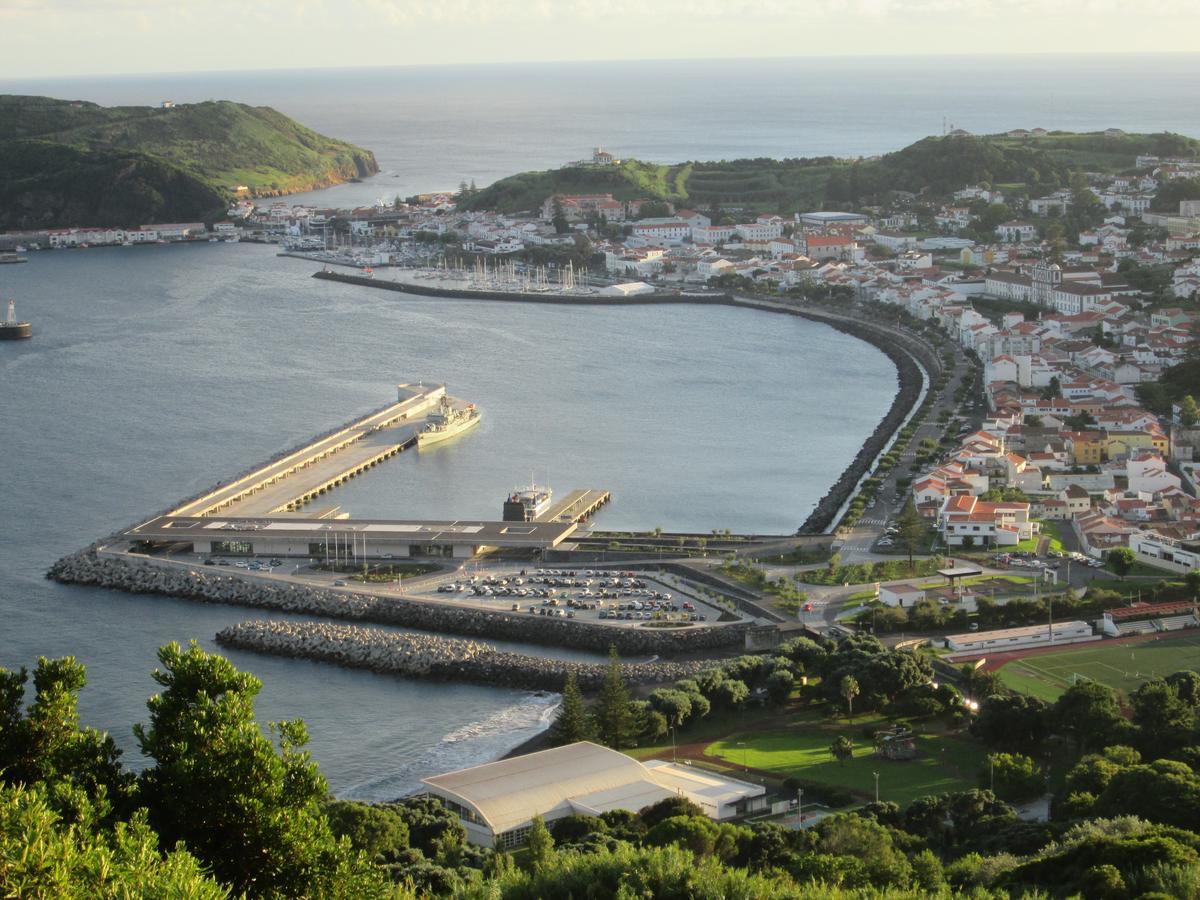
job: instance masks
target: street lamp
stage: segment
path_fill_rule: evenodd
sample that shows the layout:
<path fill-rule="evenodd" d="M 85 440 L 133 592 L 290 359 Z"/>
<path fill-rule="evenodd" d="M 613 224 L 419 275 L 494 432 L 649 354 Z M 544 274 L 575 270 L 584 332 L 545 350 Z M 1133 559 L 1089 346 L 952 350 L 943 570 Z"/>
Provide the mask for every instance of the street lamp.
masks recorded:
<path fill-rule="evenodd" d="M 743 762 L 743 769 L 744 773 L 748 772 L 747 759 L 747 751 L 745 742 L 739 740 L 735 745 L 742 748 Z"/>
<path fill-rule="evenodd" d="M 803 828 L 804 823 L 803 808 L 803 788 L 798 788 L 798 824 L 800 828 Z"/>
<path fill-rule="evenodd" d="M 873 772 L 874 779 L 875 785 L 875 803 L 878 804 L 879 802 L 879 772 Z"/>

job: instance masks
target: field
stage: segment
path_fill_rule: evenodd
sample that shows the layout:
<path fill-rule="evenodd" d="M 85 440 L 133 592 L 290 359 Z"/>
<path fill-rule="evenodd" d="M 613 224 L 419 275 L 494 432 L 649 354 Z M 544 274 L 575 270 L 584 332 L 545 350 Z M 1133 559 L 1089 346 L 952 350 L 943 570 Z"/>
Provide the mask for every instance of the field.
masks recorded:
<path fill-rule="evenodd" d="M 1147 680 L 1184 669 L 1200 670 L 1200 636 L 1178 636 L 1137 644 L 1103 644 L 1088 648 L 1032 656 L 1010 661 L 998 670 L 1002 681 L 1010 689 L 1053 702 L 1075 679 L 1088 679 L 1103 683 L 1127 695 Z"/>
<path fill-rule="evenodd" d="M 831 728 L 827 727 L 808 727 L 802 731 L 745 732 L 731 735 L 708 746 L 704 755 L 719 758 L 734 768 L 730 773 L 736 776 L 738 768 L 744 766 L 783 778 L 791 776 L 804 780 L 846 788 L 867 800 L 874 796 L 874 772 L 879 772 L 880 799 L 905 805 L 922 796 L 969 789 L 977 786 L 976 776 L 984 757 L 984 750 L 970 741 L 948 736 L 923 734 L 917 736 L 918 758 L 908 761 L 895 761 L 877 758 L 870 739 L 862 736 L 859 727 Z M 855 741 L 854 757 L 841 764 L 830 755 L 829 746 L 838 733 L 844 733 Z"/>

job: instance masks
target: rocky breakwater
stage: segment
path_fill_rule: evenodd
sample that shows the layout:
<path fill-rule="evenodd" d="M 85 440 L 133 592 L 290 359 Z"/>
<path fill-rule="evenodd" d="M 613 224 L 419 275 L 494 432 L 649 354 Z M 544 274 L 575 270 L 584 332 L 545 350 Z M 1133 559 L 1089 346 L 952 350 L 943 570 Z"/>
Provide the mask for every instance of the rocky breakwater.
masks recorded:
<path fill-rule="evenodd" d="M 413 678 L 460 681 L 519 689 L 561 691 L 567 674 L 574 673 L 582 690 L 596 690 L 607 672 L 607 664 L 559 660 L 498 650 L 490 644 L 425 634 L 403 633 L 353 625 L 317 622 L 253 620 L 224 629 L 215 638 L 223 646 L 284 657 L 305 659 Z M 636 684 L 667 682 L 692 677 L 716 665 L 715 661 L 692 660 L 623 664 L 625 678 Z"/>
<path fill-rule="evenodd" d="M 204 602 L 231 604 L 259 609 L 401 626 L 423 630 L 605 652 L 612 645 L 625 655 L 691 653 L 744 647 L 747 622 L 670 629 L 613 626 L 567 619 L 555 619 L 473 607 L 458 606 L 442 600 L 417 600 L 382 596 L 346 589 L 324 589 L 277 578 L 218 574 L 205 568 L 194 569 L 130 557 L 100 555 L 94 550 L 87 550 L 59 559 L 46 574 L 48 578 L 62 583 L 101 587 L 136 593 L 152 593 Z"/>

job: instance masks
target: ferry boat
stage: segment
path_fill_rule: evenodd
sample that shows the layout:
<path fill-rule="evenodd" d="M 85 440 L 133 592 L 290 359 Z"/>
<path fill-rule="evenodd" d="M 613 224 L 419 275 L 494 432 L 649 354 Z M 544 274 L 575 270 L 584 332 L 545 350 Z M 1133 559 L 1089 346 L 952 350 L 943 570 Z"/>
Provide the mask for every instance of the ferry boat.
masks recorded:
<path fill-rule="evenodd" d="M 504 503 L 502 517 L 504 521 L 520 521 L 529 522 L 534 521 L 551 507 L 553 493 L 549 486 L 539 486 L 532 482 L 528 487 L 516 489 L 510 493 Z"/>
<path fill-rule="evenodd" d="M 443 395 L 437 410 L 428 417 L 428 422 L 417 436 L 418 448 L 441 442 L 455 437 L 478 424 L 482 418 L 480 412 L 473 403 L 461 408 L 455 407 L 447 396 Z"/>
<path fill-rule="evenodd" d="M 18 264 L 26 262 L 26 258 L 23 257 L 14 252 L 0 252 L 0 264 Z"/>

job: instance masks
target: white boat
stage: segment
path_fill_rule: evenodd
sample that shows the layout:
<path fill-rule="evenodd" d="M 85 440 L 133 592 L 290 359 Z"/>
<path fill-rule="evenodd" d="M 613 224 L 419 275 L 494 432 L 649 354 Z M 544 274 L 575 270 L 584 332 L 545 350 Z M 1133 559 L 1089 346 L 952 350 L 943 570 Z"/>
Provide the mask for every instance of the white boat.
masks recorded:
<path fill-rule="evenodd" d="M 453 405 L 447 396 L 443 395 L 437 410 L 428 417 L 427 423 L 417 436 L 418 448 L 445 441 L 457 436 L 478 424 L 482 418 L 480 412 L 473 403 L 460 408 Z"/>

